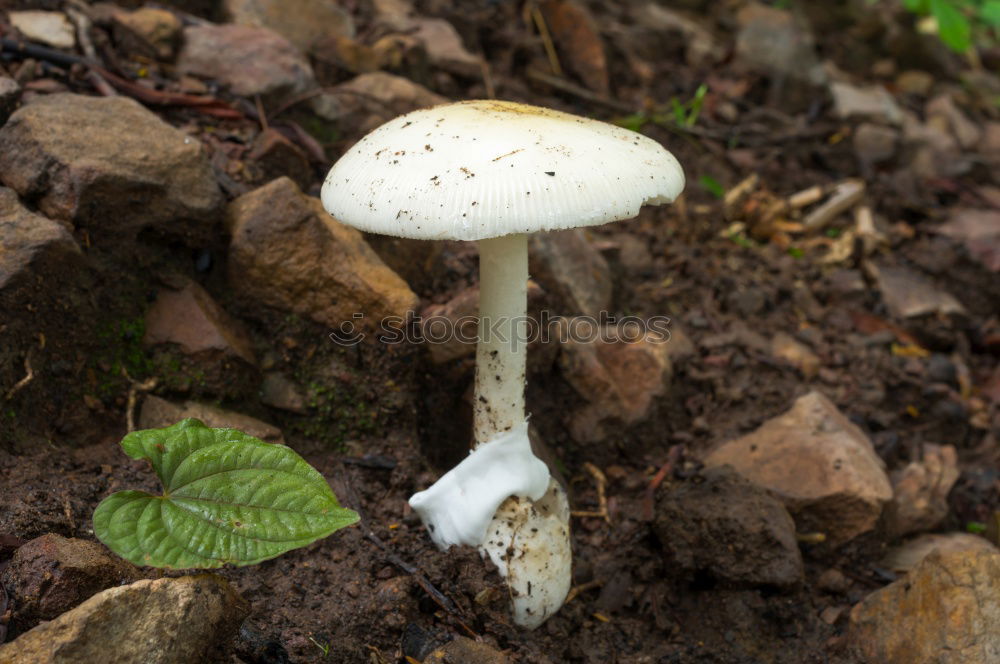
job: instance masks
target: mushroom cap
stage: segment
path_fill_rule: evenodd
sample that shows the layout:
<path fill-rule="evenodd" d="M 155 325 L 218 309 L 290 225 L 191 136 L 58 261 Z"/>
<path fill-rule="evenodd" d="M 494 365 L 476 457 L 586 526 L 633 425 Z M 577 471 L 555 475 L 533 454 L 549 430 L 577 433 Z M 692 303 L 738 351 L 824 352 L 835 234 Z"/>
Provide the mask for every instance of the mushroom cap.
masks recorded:
<path fill-rule="evenodd" d="M 513 234 L 595 225 L 636 216 L 641 205 L 671 203 L 684 188 L 684 174 L 676 158 L 660 144 L 638 133 L 614 125 L 545 108 L 504 101 L 478 100 L 458 102 L 412 112 L 387 122 L 361 139 L 331 169 L 322 188 L 322 203 L 339 222 L 370 232 L 408 238 L 476 240 Z"/>

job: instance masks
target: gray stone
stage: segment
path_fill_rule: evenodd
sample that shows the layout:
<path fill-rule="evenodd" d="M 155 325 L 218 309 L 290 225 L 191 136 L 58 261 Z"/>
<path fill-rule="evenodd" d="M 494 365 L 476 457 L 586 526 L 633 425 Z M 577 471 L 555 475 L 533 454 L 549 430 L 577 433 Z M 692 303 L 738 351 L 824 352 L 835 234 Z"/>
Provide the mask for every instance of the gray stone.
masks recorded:
<path fill-rule="evenodd" d="M 301 51 L 310 52 L 319 40 L 337 36 L 354 37 L 355 26 L 351 15 L 336 3 L 328 0 L 223 0 L 224 10 L 232 22 L 240 25 L 267 28 L 280 34 Z"/>
<path fill-rule="evenodd" d="M 0 126 L 6 123 L 8 119 L 16 107 L 21 95 L 21 89 L 18 83 L 13 79 L 6 76 L 0 75 Z"/>
<path fill-rule="evenodd" d="M 870 123 L 862 123 L 856 129 L 853 136 L 853 145 L 856 155 L 861 163 L 868 166 L 876 165 L 890 160 L 895 154 L 899 140 L 899 132 L 892 128 Z"/>
<path fill-rule="evenodd" d="M 813 85 L 822 85 L 827 78 L 817 55 L 813 39 L 807 28 L 799 23 L 791 12 L 750 2 L 737 13 L 739 29 L 736 39 L 736 61 L 774 76 L 789 78 Z"/>
<path fill-rule="evenodd" d="M 56 94 L 39 97 L 16 111 L 0 130 L 0 180 L 23 197 L 32 199 L 44 215 L 98 232 L 130 235 L 151 226 L 166 234 L 200 243 L 212 236 L 212 224 L 221 211 L 223 197 L 199 141 L 170 126 L 136 102 L 125 97 L 100 98 L 69 94 Z"/>
<path fill-rule="evenodd" d="M 37 42 L 61 49 L 73 49 L 76 44 L 76 36 L 73 24 L 69 20 L 63 12 L 33 10 L 8 12 L 8 17 L 10 24 L 29 40 Z"/>
<path fill-rule="evenodd" d="M 891 314 L 898 318 L 908 318 L 933 314 L 950 315 L 954 314 L 965 315 L 965 309 L 957 299 L 949 293 L 936 287 L 928 278 L 908 268 L 903 267 L 875 266 L 876 280 L 884 301 Z"/>
<path fill-rule="evenodd" d="M 85 662 L 99 662 L 103 664 L 187 664 L 208 660 L 209 649 L 233 636 L 250 610 L 247 602 L 235 592 L 225 580 L 211 575 L 136 581 L 132 584 L 102 591 L 70 611 L 23 634 L 13 642 L 0 646 L 0 664 L 79 664 Z"/>
<path fill-rule="evenodd" d="M 943 521 L 949 512 L 948 495 L 960 475 L 956 450 L 950 445 L 942 446 L 926 443 L 922 447 L 921 459 L 912 462 L 891 474 L 894 495 L 886 510 L 886 527 L 888 534 L 892 537 L 934 529 Z"/>
<path fill-rule="evenodd" d="M 82 254 L 74 239 L 62 225 L 45 217 L 33 213 L 23 206 L 14 190 L 0 186 L 0 292 L 20 286 L 33 286 L 33 282 L 56 276 L 66 269 L 82 262 Z"/>
<path fill-rule="evenodd" d="M 830 83 L 830 91 L 833 97 L 835 114 L 842 119 L 871 119 L 885 123 L 898 125 L 902 123 L 903 117 L 902 111 L 893 98 L 884 88 L 878 85 L 865 87 L 858 87 L 842 82 L 834 82 Z"/>
<path fill-rule="evenodd" d="M 334 88 L 331 92 L 316 96 L 312 102 L 313 111 L 325 119 L 339 122 L 361 134 L 365 133 L 394 117 L 418 109 L 446 103 L 450 100 L 408 79 L 383 72 L 373 72 L 360 75 Z"/>
<path fill-rule="evenodd" d="M 184 44 L 177 59 L 177 69 L 180 74 L 190 74 L 216 80 L 236 95 L 251 97 L 257 95 L 276 101 L 288 96 L 298 94 L 315 87 L 314 73 L 306 57 L 286 38 L 270 29 L 239 25 L 197 25 L 184 28 Z"/>

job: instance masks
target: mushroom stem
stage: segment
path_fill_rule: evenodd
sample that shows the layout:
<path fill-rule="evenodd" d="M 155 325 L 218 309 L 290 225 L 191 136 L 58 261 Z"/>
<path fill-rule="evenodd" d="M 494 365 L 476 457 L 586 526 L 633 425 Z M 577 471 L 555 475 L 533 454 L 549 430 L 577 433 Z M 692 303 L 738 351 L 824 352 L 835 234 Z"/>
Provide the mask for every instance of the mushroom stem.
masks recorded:
<path fill-rule="evenodd" d="M 476 447 L 525 422 L 525 381 L 526 371 L 528 254 L 526 233 L 479 240 L 480 264 L 480 306 L 479 339 L 477 349 L 474 415 L 474 430 Z"/>

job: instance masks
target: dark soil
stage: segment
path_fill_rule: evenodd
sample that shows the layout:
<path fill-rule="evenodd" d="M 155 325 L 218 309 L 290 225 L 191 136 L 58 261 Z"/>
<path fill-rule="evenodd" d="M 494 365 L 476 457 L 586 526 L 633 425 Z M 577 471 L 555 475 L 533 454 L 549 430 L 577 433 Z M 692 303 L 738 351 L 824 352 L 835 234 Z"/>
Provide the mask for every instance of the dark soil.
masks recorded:
<path fill-rule="evenodd" d="M 131 378 L 162 377 L 155 394 L 171 399 L 202 398 L 280 426 L 289 444 L 328 478 L 342 503 L 362 513 L 361 524 L 259 566 L 222 571 L 250 603 L 253 611 L 237 642 L 219 647 L 218 662 L 409 662 L 456 635 L 479 638 L 522 662 L 793 664 L 850 664 L 843 637 L 849 607 L 893 578 L 877 564 L 890 542 L 879 530 L 838 549 L 804 543 L 805 582 L 785 589 L 719 579 L 675 567 L 654 533 L 648 511 L 650 480 L 669 457 L 679 461 L 657 490 L 659 498 L 701 479 L 697 458 L 713 445 L 753 429 L 813 388 L 820 390 L 869 435 L 890 470 L 915 459 L 924 441 L 957 446 L 962 470 L 944 529 L 963 530 L 969 522 L 990 522 L 1000 500 L 997 405 L 973 412 L 957 381 L 930 374 L 933 363 L 966 369 L 972 386 L 983 385 L 997 368 L 1000 280 L 955 243 L 929 231 L 951 208 L 967 204 L 990 175 L 981 168 L 916 191 L 897 184 L 908 176 L 905 162 L 863 173 L 849 140 L 830 140 L 846 127 L 832 116 L 822 90 L 803 103 L 775 92 L 773 78 L 741 71 L 731 59 L 701 69 L 684 63 L 682 48 L 645 39 L 616 2 L 586 2 L 598 20 L 609 62 L 612 97 L 619 106 L 641 108 L 642 100 L 691 99 L 699 85 L 745 86 L 735 119 L 723 120 L 710 108 L 721 96 L 709 97 L 696 133 L 650 122 L 643 131 L 668 146 L 685 166 L 689 182 L 684 206 L 647 209 L 635 220 L 593 229 L 613 269 L 615 315 L 668 315 L 693 342 L 697 352 L 675 364 L 671 393 L 647 420 L 593 446 L 571 440 L 566 425 L 582 402 L 552 362 L 535 363 L 527 394 L 531 420 L 568 480 L 573 509 L 595 509 L 599 501 L 587 461 L 605 471 L 610 519 L 573 519 L 574 583 L 583 590 L 536 632 L 524 632 L 509 623 L 502 581 L 471 551 L 438 552 L 405 501 L 465 454 L 472 420 L 466 397 L 473 370 L 469 360 L 434 367 L 420 345 L 386 345 L 370 340 L 350 349 L 333 344 L 322 326 L 237 298 L 226 284 L 224 237 L 193 251 L 157 236 L 104 244 L 88 254 L 88 270 L 59 277 L 53 315 L 44 320 L 7 310 L 0 321 L 0 398 L 23 374 L 24 353 L 43 334 L 48 343 L 33 354 L 34 381 L 0 404 L 0 534 L 27 540 L 48 532 L 92 539 L 91 514 L 100 500 L 117 489 L 158 489 L 145 463 L 129 461 L 120 450 Z M 859 174 L 869 183 L 868 199 L 893 231 L 877 262 L 919 269 L 965 305 L 967 316 L 891 320 L 860 252 L 835 267 L 822 264 L 810 249 L 790 252 L 774 242 L 730 239 L 722 203 L 698 183 L 706 175 L 730 188 L 753 172 L 776 197 Z M 194 278 L 250 329 L 258 353 L 309 391 L 311 411 L 302 416 L 262 405 L 252 384 L 201 393 L 184 380 L 169 380 L 177 365 L 140 347 L 142 318 L 163 278 L 178 274 Z M 422 1 L 420 12 L 452 21 L 472 51 L 486 54 L 497 96 L 611 120 L 626 115 L 609 105 L 539 83 L 524 72 L 545 58 L 536 34 L 525 30 L 517 3 Z M 449 242 L 430 260 L 432 271 L 407 279 L 424 303 L 441 302 L 477 280 L 475 252 Z M 869 78 L 872 61 L 855 62 L 848 47 L 863 42 L 876 58 L 896 58 L 879 39 L 863 40 L 865 15 L 833 15 L 810 19 L 848 22 L 852 30 L 816 30 L 820 52 L 850 72 Z M 816 352 L 823 368 L 809 379 L 746 340 L 752 333 L 769 340 L 778 331 L 796 335 Z M 249 143 L 259 128 L 254 122 L 220 121 L 177 108 L 160 111 L 168 122 L 213 124 L 233 143 Z M 434 71 L 419 82 L 450 98 L 484 97 L 484 83 Z M 904 332 L 932 354 L 911 358 L 869 341 L 873 326 Z M 717 3 L 684 2 L 732 43 L 733 19 L 708 16 Z M 361 134 L 347 125 L 325 145 L 331 161 Z M 409 249 L 374 240 L 387 262 L 406 266 Z M 836 592 L 820 588 L 816 579 L 834 568 L 850 581 Z M 89 94 L 84 80 L 56 70 L 50 77 Z M 628 59 L 639 58 L 653 73 L 644 83 Z M 345 2 L 362 20 L 373 12 L 366 2 Z M 326 68 L 329 86 L 350 78 L 348 72 Z M 172 3 L 204 16 L 207 3 Z M 315 164 L 314 193 L 328 165 Z M 749 139 L 735 148 L 731 136 L 741 132 Z M 898 61 L 897 69 L 931 65 Z M 14 72 L 16 59 L 0 61 Z"/>

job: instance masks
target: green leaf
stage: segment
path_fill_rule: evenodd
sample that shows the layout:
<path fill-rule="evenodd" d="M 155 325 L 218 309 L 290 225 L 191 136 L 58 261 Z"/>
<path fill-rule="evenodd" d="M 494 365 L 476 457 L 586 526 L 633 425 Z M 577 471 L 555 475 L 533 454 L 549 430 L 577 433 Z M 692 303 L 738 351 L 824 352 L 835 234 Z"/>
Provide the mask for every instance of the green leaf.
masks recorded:
<path fill-rule="evenodd" d="M 1000 0 L 987 0 L 982 6 L 980 13 L 981 19 L 986 23 L 996 28 L 1000 28 Z"/>
<path fill-rule="evenodd" d="M 931 13 L 937 21 L 940 39 L 952 50 L 960 53 L 965 52 L 971 47 L 971 30 L 969 22 L 954 4 L 948 0 L 930 0 Z"/>
<path fill-rule="evenodd" d="M 709 175 L 703 175 L 699 177 L 699 184 L 710 194 L 719 200 L 725 196 L 725 189 L 715 178 Z"/>
<path fill-rule="evenodd" d="M 903 0 L 904 7 L 909 11 L 915 13 L 924 14 L 929 13 L 928 0 Z"/>
<path fill-rule="evenodd" d="M 228 563 L 238 566 L 254 564 L 311 543 L 359 520 L 355 512 L 341 507 L 322 475 L 287 446 L 270 444 L 233 429 L 210 429 L 196 419 L 186 419 L 168 428 L 131 432 L 121 442 L 124 451 L 131 457 L 149 459 L 165 490 L 161 497 L 138 491 L 121 491 L 104 499 L 94 513 L 94 531 L 98 538 L 115 553 L 133 564 L 174 569 L 216 568 Z"/>

